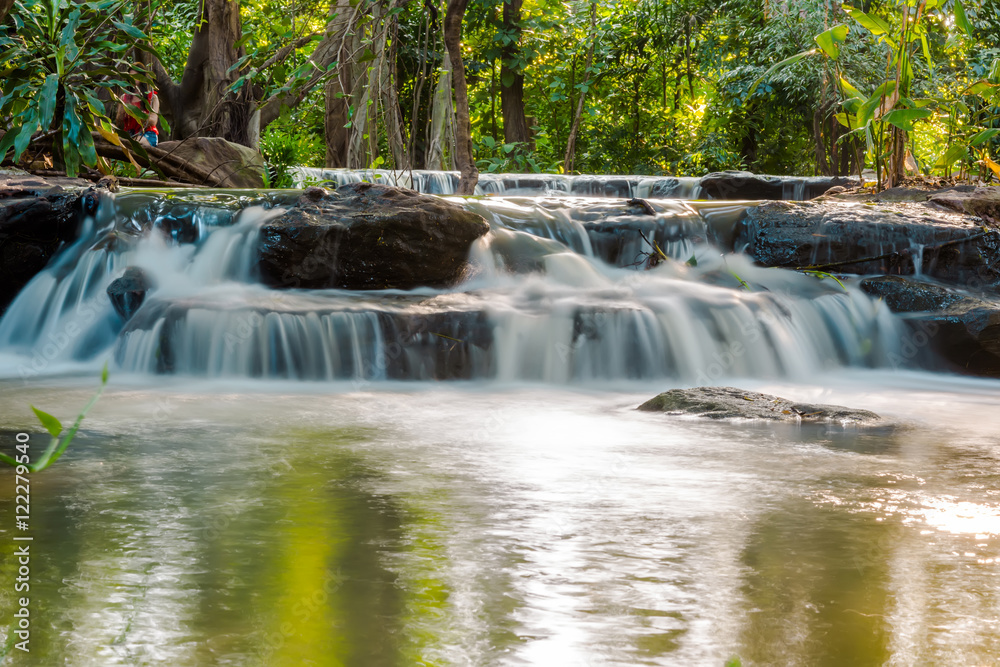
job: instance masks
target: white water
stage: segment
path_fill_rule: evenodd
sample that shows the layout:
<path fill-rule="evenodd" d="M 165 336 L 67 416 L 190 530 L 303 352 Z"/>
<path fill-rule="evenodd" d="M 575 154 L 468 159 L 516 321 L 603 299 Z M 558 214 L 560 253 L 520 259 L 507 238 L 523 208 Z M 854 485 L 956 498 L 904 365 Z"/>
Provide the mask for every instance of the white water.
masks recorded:
<path fill-rule="evenodd" d="M 900 323 L 881 305 L 852 288 L 718 254 L 703 238 L 726 233 L 741 205 L 700 206 L 656 201 L 653 219 L 614 212 L 614 202 L 502 200 L 465 203 L 489 218 L 493 231 L 472 248 L 473 274 L 453 289 L 373 292 L 268 290 L 254 281 L 255 232 L 274 211 L 263 208 L 195 210 L 196 243 L 135 234 L 136 226 L 181 219 L 155 199 L 88 222 L 84 239 L 30 283 L 0 322 L 0 445 L 12 453 L 12 433 L 31 430 L 33 446 L 43 444 L 30 404 L 67 418 L 89 398 L 102 360 L 113 359 L 112 382 L 64 458 L 32 481 L 32 653 L 14 664 L 94 666 L 145 664 L 722 665 L 736 655 L 747 665 L 991 664 L 1000 650 L 996 572 L 1000 531 L 996 381 L 890 370 L 900 350 Z M 633 409 L 658 391 L 693 384 L 731 384 L 793 398 L 876 410 L 898 427 L 876 433 L 678 419 Z M 104 291 L 129 265 L 145 268 L 159 284 L 124 332 Z M 672 259 L 646 272 L 601 260 L 599 224 L 612 218 L 625 227 L 619 256 L 653 250 L 634 230 L 650 233 Z M 0 615 L 17 609 L 13 546 L 0 559 Z M 15 484 L 9 471 L 0 492 L 0 543 L 13 545 Z M 393 379 L 464 378 L 479 382 L 397 382 Z"/>
<path fill-rule="evenodd" d="M 0 322 L 1 374 L 21 378 L 93 367 L 110 357 L 116 370 L 140 374 L 167 373 L 214 377 L 276 377 L 307 380 L 486 379 L 559 383 L 665 377 L 707 384 L 723 376 L 806 378 L 821 370 L 841 366 L 875 367 L 890 364 L 902 338 L 900 324 L 888 310 L 856 289 L 786 271 L 756 267 L 743 256 L 723 256 L 705 241 L 714 214 L 734 212 L 732 204 L 693 207 L 680 202 L 653 201 L 657 216 L 639 215 L 619 200 L 513 198 L 456 200 L 488 219 L 493 231 L 474 245 L 469 278 L 452 289 L 373 292 L 330 290 L 269 290 L 254 279 L 258 228 L 281 210 L 250 206 L 229 216 L 230 226 L 197 222 L 193 243 L 178 243 L 157 232 L 137 235 L 135 214 L 103 214 L 102 223 L 90 221 L 86 237 L 28 285 Z M 158 285 L 125 328 L 104 292 L 129 265 L 143 268 Z M 654 243 L 670 258 L 651 270 L 640 270 Z"/>

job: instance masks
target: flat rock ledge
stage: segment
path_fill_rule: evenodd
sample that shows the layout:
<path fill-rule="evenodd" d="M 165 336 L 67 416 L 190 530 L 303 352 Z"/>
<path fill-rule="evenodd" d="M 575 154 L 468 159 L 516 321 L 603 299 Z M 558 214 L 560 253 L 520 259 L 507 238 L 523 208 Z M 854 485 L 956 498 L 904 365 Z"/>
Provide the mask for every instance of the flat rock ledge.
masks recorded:
<path fill-rule="evenodd" d="M 688 389 L 675 389 L 662 393 L 639 406 L 639 410 L 672 414 L 687 414 L 714 419 L 748 419 L 798 423 L 833 423 L 843 425 L 881 426 L 885 424 L 884 420 L 873 412 L 832 405 L 798 403 L 776 396 L 743 390 L 731 387 L 699 387 Z"/>

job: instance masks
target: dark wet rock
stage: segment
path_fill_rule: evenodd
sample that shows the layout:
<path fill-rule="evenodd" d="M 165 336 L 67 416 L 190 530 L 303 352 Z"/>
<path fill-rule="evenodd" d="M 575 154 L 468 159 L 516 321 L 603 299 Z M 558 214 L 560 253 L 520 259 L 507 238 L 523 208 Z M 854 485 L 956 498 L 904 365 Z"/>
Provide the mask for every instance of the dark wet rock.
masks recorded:
<path fill-rule="evenodd" d="M 863 279 L 859 285 L 862 290 L 873 297 L 882 298 L 886 304 L 893 312 L 902 313 L 940 310 L 965 298 L 959 291 L 937 284 L 909 279 L 898 276 L 881 276 Z"/>
<path fill-rule="evenodd" d="M 894 204 L 823 202 L 768 202 L 748 209 L 736 226 L 734 245 L 736 249 L 743 249 L 761 265 L 784 267 L 815 267 L 840 273 L 908 275 L 915 273 L 915 265 L 920 264 L 922 274 L 939 280 L 963 284 L 994 284 L 1000 280 L 1000 231 L 984 228 L 968 216 L 945 212 L 927 203 L 900 203 Z"/>
<path fill-rule="evenodd" d="M 948 369 L 963 373 L 991 377 L 1000 377 L 1000 299 L 993 297 L 979 297 L 969 296 L 953 303 L 940 311 L 911 313 L 904 316 L 911 330 L 908 340 L 904 341 L 903 350 L 904 357 L 912 350 L 918 351 L 923 346 L 929 346 L 945 364 Z"/>
<path fill-rule="evenodd" d="M 318 199 L 311 195 L 302 198 L 288 213 L 267 223 L 261 230 L 259 267 L 262 282 L 272 287 L 287 288 L 410 289 L 421 286 L 445 287 L 456 283 L 467 269 L 467 259 L 472 242 L 489 232 L 489 226 L 482 217 L 445 201 L 410 190 L 366 183 L 344 185 L 334 193 Z"/>
<path fill-rule="evenodd" d="M 181 141 L 165 141 L 158 144 L 158 148 L 171 154 L 171 156 L 196 167 L 199 172 L 211 175 L 213 182 L 208 185 L 226 188 L 263 188 L 266 167 L 259 151 L 227 141 L 218 137 L 192 137 Z"/>
<path fill-rule="evenodd" d="M 45 267 L 60 249 L 76 240 L 81 211 L 82 186 L 89 183 L 78 179 L 46 179 L 10 171 L 0 172 L 0 314 L 4 311 L 24 286 Z"/>
<path fill-rule="evenodd" d="M 879 415 L 869 411 L 830 405 L 799 403 L 775 396 L 728 387 L 700 387 L 688 389 L 675 389 L 661 394 L 638 406 L 639 410 L 672 414 L 689 414 L 714 419 L 748 419 L 803 423 L 838 423 L 844 425 L 881 425 L 883 421 Z"/>
<path fill-rule="evenodd" d="M 743 171 L 712 172 L 702 178 L 700 184 L 705 196 L 712 199 L 731 200 L 754 199 L 769 200 L 811 199 L 822 195 L 835 186 L 855 187 L 858 182 L 856 177 L 784 177 L 755 174 Z"/>
<path fill-rule="evenodd" d="M 107 293 L 111 302 L 117 313 L 121 316 L 123 320 L 128 321 L 141 306 L 149 290 L 155 288 L 155 283 L 149 275 L 141 268 L 132 266 L 127 268 L 122 276 L 113 281 L 107 288 Z"/>
<path fill-rule="evenodd" d="M 991 377 L 1000 376 L 1000 299 L 993 294 L 973 292 L 897 276 L 864 279 L 860 284 L 861 289 L 873 296 L 882 297 L 889 308 L 902 315 L 910 330 L 900 345 L 900 358 L 891 360 L 897 365 L 906 366 L 920 360 L 924 351 L 932 351 L 946 370 Z"/>

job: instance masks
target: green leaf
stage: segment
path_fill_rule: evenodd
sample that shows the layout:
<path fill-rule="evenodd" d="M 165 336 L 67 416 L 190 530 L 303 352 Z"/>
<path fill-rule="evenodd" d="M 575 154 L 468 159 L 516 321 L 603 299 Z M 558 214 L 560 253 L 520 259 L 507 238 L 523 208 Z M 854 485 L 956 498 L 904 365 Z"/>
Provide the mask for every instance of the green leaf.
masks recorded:
<path fill-rule="evenodd" d="M 36 112 L 33 107 L 27 114 L 24 122 L 14 141 L 14 159 L 18 161 L 30 142 L 31 137 L 37 128 Z M 8 133 L 14 133 L 13 129 Z"/>
<path fill-rule="evenodd" d="M 106 385 L 108 381 L 109 374 L 108 367 L 108 362 L 105 363 L 102 369 L 101 382 L 102 386 Z"/>
<path fill-rule="evenodd" d="M 996 84 L 992 84 L 987 81 L 979 81 L 965 90 L 963 94 L 968 95 L 979 95 L 991 89 L 996 87 Z"/>
<path fill-rule="evenodd" d="M 870 97 L 864 103 L 858 111 L 858 118 L 861 125 L 866 125 L 871 121 L 875 112 L 881 105 L 884 99 L 890 98 L 896 87 L 896 81 L 886 81 L 878 87 Z"/>
<path fill-rule="evenodd" d="M 694 267 L 698 267 L 698 263 L 697 258 L 695 254 L 692 254 L 690 258 L 686 261 L 686 265 Z"/>
<path fill-rule="evenodd" d="M 134 39 L 141 41 L 147 41 L 148 39 L 144 32 L 135 26 L 117 21 L 112 21 L 113 25 L 117 28 L 121 30 Z"/>
<path fill-rule="evenodd" d="M 966 15 L 961 0 L 955 0 L 954 10 L 955 24 L 958 28 L 968 36 L 973 37 L 973 28 Z"/>
<path fill-rule="evenodd" d="M 11 130 L 7 132 L 0 141 L 0 161 L 3 161 L 6 157 L 7 152 L 9 151 L 15 140 L 18 133 L 12 127 Z"/>
<path fill-rule="evenodd" d="M 938 168 L 948 168 L 958 160 L 967 159 L 969 156 L 967 147 L 959 144 L 960 145 L 954 145 L 947 149 L 943 155 L 938 160 L 935 166 Z"/>
<path fill-rule="evenodd" d="M 831 59 L 837 60 L 840 52 L 840 44 L 844 42 L 849 30 L 847 25 L 840 24 L 818 35 L 814 38 L 816 42 Z"/>
<path fill-rule="evenodd" d="M 905 131 L 910 132 L 914 130 L 913 122 L 916 120 L 925 119 L 933 115 L 932 111 L 922 108 L 911 108 L 907 109 L 896 109 L 886 114 L 883 118 L 883 120 Z"/>
<path fill-rule="evenodd" d="M 47 131 L 51 125 L 55 109 L 59 79 L 58 74 L 48 74 L 39 92 L 39 97 L 40 125 L 43 131 Z"/>
<path fill-rule="evenodd" d="M 371 48 L 366 47 L 361 57 L 357 61 L 357 63 L 364 63 L 374 61 L 375 55 Z"/>
<path fill-rule="evenodd" d="M 95 143 L 89 127 L 82 124 L 78 134 L 79 139 L 78 146 L 81 158 L 84 164 L 92 167 L 96 165 L 97 161 L 97 157 Z"/>
<path fill-rule="evenodd" d="M 813 49 L 811 50 L 802 52 L 780 61 L 767 70 L 763 75 L 753 82 L 746 94 L 746 98 L 751 97 L 761 82 L 770 77 L 772 73 L 783 67 L 791 65 L 808 56 L 818 54 L 820 49 Z"/>
<path fill-rule="evenodd" d="M 54 438 L 58 438 L 63 429 L 61 422 L 55 417 L 45 412 L 40 410 L 32 405 L 31 408 L 43 426 Z"/>
<path fill-rule="evenodd" d="M 70 13 L 69 18 L 60 35 L 60 48 L 64 49 L 65 56 L 68 61 L 72 63 L 78 58 L 80 50 L 76 42 L 76 33 L 80 23 L 80 18 L 81 14 L 79 9 L 75 9 Z"/>
<path fill-rule="evenodd" d="M 1000 133 L 1000 129 L 988 129 L 980 132 L 973 136 L 969 141 L 969 146 L 975 147 L 991 139 Z"/>
<path fill-rule="evenodd" d="M 857 98 L 864 99 L 863 94 L 848 81 L 844 78 L 840 76 L 840 82 L 841 88 L 845 96 L 849 98 Z"/>
<path fill-rule="evenodd" d="M 871 16 L 860 10 L 845 4 L 843 8 L 850 16 L 876 36 L 885 34 L 891 31 L 890 25 L 881 18 Z"/>
<path fill-rule="evenodd" d="M 931 56 L 927 39 L 925 34 L 921 34 L 920 38 L 922 50 L 929 69 L 933 72 L 933 61 Z"/>

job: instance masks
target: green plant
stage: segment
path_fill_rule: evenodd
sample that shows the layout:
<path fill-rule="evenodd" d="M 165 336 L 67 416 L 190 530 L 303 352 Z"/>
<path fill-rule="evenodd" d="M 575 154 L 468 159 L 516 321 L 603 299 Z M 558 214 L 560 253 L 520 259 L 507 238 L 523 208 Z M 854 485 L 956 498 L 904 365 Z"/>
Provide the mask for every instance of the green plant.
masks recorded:
<path fill-rule="evenodd" d="M 311 132 L 297 130 L 290 119 L 284 118 L 271 124 L 261 137 L 260 148 L 267 164 L 268 178 L 268 187 L 277 188 L 290 188 L 295 186 L 295 180 L 291 168 L 298 166 L 313 166 L 322 165 L 325 148 L 322 139 Z"/>
<path fill-rule="evenodd" d="M 96 403 L 103 392 L 108 380 L 108 368 L 106 363 L 101 373 L 101 385 L 97 392 L 81 411 L 72 425 L 63 435 L 63 427 L 60 421 L 52 415 L 31 406 L 38 419 L 52 437 L 51 441 L 41 457 L 34 462 L 29 462 L 26 445 L 18 445 L 19 449 L 22 453 L 16 458 L 0 453 L 0 461 L 14 467 L 23 465 L 32 473 L 39 472 L 48 467 L 61 457 L 68 447 L 78 430 L 86 414 Z"/>
<path fill-rule="evenodd" d="M 863 139 L 868 160 L 876 170 L 878 188 L 897 184 L 908 171 L 916 171 L 919 167 L 911 153 L 916 122 L 944 121 L 948 133 L 945 148 L 932 165 L 946 173 L 956 161 L 972 162 L 973 153 L 978 153 L 984 172 L 988 169 L 1000 175 L 1000 165 L 995 171 L 987 154 L 972 150 L 1000 134 L 1000 129 L 985 127 L 982 113 L 974 115 L 963 98 L 978 98 L 980 109 L 995 106 L 1000 100 L 1000 82 L 985 78 L 968 85 L 956 86 L 954 81 L 945 89 L 958 87 L 959 95 L 927 95 L 928 81 L 936 69 L 929 38 L 931 25 L 945 26 L 952 23 L 966 40 L 974 38 L 974 29 L 966 15 L 961 0 L 954 0 L 950 13 L 944 9 L 944 0 L 894 0 L 892 12 L 882 17 L 845 4 L 842 10 L 873 37 L 887 63 L 872 92 L 864 93 L 846 78 L 840 68 L 841 57 L 850 29 L 847 24 L 839 24 L 815 36 L 816 48 L 798 53 L 775 64 L 753 83 L 751 91 L 775 72 L 810 56 L 822 54 L 833 63 L 841 98 L 842 110 L 835 119 L 850 131 L 843 138 L 857 136 Z M 918 75 L 925 63 L 927 76 L 920 80 L 923 95 L 918 96 Z"/>
<path fill-rule="evenodd" d="M 93 132 L 119 147 L 125 142 L 138 152 L 144 152 L 126 133 L 114 127 L 101 96 L 120 104 L 115 90 L 152 85 L 152 80 L 143 72 L 132 73 L 131 47 L 153 52 L 144 32 L 136 25 L 141 17 L 130 11 L 144 12 L 146 5 L 129 3 L 122 0 L 103 0 L 92 2 L 74 2 L 70 0 L 16 0 L 9 22 L 0 29 L 0 120 L 9 128 L 0 141 L 0 162 L 13 149 L 14 161 L 18 160 L 33 141 L 45 146 L 49 140 L 55 161 L 71 176 L 77 175 L 81 165 L 96 166 L 98 161 Z M 138 108 L 126 105 L 126 112 L 143 122 Z"/>

